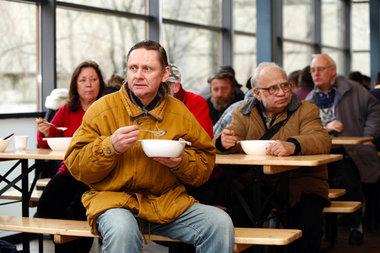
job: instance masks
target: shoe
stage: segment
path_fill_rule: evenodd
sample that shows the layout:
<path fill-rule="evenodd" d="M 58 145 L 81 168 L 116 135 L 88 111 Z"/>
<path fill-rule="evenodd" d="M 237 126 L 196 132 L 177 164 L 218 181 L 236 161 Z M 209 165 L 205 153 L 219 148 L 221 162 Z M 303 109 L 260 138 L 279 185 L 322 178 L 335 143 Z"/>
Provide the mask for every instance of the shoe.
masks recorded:
<path fill-rule="evenodd" d="M 352 245 L 361 245 L 363 242 L 363 233 L 357 230 L 353 230 L 350 232 L 349 239 L 349 244 Z"/>

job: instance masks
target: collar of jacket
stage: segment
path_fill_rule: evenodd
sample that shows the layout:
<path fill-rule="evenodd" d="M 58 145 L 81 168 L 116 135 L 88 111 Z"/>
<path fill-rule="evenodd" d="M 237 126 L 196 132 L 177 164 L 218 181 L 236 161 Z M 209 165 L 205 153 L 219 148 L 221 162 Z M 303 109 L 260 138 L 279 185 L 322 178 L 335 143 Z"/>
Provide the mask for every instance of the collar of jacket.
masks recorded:
<path fill-rule="evenodd" d="M 181 87 L 183 86 L 181 84 L 180 89 L 176 95 L 174 97 L 182 101 L 183 102 L 184 102 L 183 100 L 186 94 L 185 90 Z"/>
<path fill-rule="evenodd" d="M 331 85 L 335 87 L 337 91 L 336 93 L 336 97 L 335 101 L 339 101 L 343 96 L 345 93 L 352 89 L 352 84 L 349 82 L 352 82 L 340 76 L 339 76 L 335 78 L 335 82 Z M 316 95 L 319 91 L 320 89 L 316 87 L 315 86 L 313 96 L 316 97 Z"/>
<path fill-rule="evenodd" d="M 253 109 L 254 108 L 260 104 L 262 103 L 255 97 L 255 98 L 249 100 L 240 110 L 241 113 L 245 115 L 248 115 Z M 291 92 L 291 100 L 287 107 L 286 108 L 287 111 L 294 111 L 298 109 L 301 106 L 302 102 L 298 99 L 297 95 L 293 92 Z"/>
<path fill-rule="evenodd" d="M 143 115 L 146 117 L 149 115 L 160 121 L 162 120 L 169 96 L 163 93 L 163 97 L 160 103 L 153 109 L 149 111 L 145 111 L 134 103 L 133 103 L 129 97 L 128 93 L 127 88 L 123 89 L 122 87 L 119 92 L 121 96 L 122 103 L 123 103 L 126 110 L 129 115 L 134 118 Z"/>
<path fill-rule="evenodd" d="M 344 95 L 346 93 L 352 89 L 352 84 L 349 82 L 352 82 L 348 80 L 339 76 L 338 78 L 337 76 L 335 83 L 334 83 L 336 87 L 337 91 L 336 93 L 336 97 L 335 101 L 340 101 L 340 100 Z"/>

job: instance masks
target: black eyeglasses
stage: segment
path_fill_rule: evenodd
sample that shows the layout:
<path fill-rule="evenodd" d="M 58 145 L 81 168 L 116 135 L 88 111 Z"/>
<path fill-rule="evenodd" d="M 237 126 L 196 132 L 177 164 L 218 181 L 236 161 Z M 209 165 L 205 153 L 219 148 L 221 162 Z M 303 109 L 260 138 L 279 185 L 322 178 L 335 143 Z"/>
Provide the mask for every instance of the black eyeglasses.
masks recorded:
<path fill-rule="evenodd" d="M 265 90 L 271 95 L 277 95 L 280 90 L 281 89 L 284 93 L 289 92 L 292 86 L 291 83 L 287 82 L 277 85 L 273 85 L 269 87 L 265 88 L 257 88 L 255 89 L 260 89 Z"/>

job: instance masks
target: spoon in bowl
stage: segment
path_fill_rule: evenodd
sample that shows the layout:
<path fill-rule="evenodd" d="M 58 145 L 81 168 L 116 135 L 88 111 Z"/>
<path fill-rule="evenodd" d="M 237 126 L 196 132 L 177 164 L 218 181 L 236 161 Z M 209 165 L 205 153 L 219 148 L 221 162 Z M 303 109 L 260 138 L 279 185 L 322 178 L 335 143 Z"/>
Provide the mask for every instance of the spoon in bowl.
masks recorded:
<path fill-rule="evenodd" d="M 67 127 L 58 127 L 53 124 L 54 123 L 46 122 L 47 123 L 52 126 L 56 128 L 58 130 L 64 131 L 67 130 Z"/>
<path fill-rule="evenodd" d="M 162 130 L 156 131 L 144 129 L 139 129 L 140 131 L 144 131 L 152 133 L 154 136 L 164 136 L 162 135 L 166 134 L 167 131 L 166 130 Z"/>
<path fill-rule="evenodd" d="M 46 120 L 44 120 L 44 123 L 46 123 L 56 128 L 57 130 L 64 131 L 68 129 L 67 127 L 58 127 L 52 123 L 51 123 Z M 38 121 L 38 118 L 37 119 Z"/>

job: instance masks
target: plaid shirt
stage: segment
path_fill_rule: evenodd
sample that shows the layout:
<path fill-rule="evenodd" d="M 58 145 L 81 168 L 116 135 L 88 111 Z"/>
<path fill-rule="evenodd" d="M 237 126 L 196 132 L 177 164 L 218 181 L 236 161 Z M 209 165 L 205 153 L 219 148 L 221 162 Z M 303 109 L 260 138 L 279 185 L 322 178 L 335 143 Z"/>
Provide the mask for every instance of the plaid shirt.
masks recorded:
<path fill-rule="evenodd" d="M 238 101 L 230 105 L 223 113 L 219 120 L 215 123 L 213 131 L 214 136 L 216 136 L 218 134 L 226 127 L 232 122 L 232 111 L 240 105 L 246 100 L 254 97 L 254 92 L 253 94 L 252 90 L 248 90 L 246 94 L 245 95 L 244 100 Z"/>

